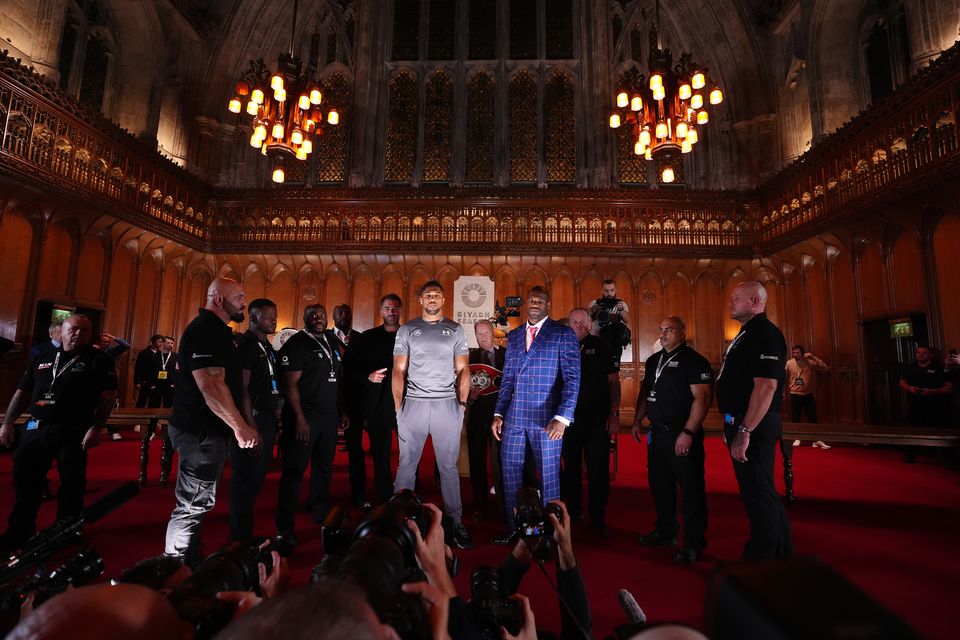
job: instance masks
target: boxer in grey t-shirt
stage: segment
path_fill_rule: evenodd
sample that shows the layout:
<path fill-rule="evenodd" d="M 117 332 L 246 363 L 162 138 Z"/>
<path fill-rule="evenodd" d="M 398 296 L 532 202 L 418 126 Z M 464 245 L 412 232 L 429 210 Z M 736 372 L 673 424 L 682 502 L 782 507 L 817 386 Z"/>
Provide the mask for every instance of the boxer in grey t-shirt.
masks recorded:
<path fill-rule="evenodd" d="M 416 472 L 427 436 L 431 436 L 439 470 L 445 511 L 454 521 L 454 542 L 461 548 L 473 547 L 473 543 L 461 521 L 462 511 L 459 474 L 457 468 L 465 403 L 469 393 L 470 381 L 468 362 L 469 351 L 464 330 L 461 325 L 443 317 L 442 308 L 444 300 L 442 285 L 431 280 L 421 288 L 419 299 L 422 307 L 422 316 L 399 327 L 395 340 L 392 390 L 397 413 L 398 435 L 400 456 L 394 490 L 413 489 Z"/>

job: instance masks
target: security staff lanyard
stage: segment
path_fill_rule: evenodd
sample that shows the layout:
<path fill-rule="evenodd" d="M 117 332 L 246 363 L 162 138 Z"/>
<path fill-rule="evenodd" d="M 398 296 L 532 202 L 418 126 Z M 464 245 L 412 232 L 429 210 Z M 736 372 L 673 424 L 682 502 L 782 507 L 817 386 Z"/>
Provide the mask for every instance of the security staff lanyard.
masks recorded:
<path fill-rule="evenodd" d="M 271 392 L 274 396 L 279 394 L 278 385 L 273 364 L 273 358 L 270 352 L 267 351 L 262 342 L 257 339 L 257 343 L 260 349 L 263 353 L 266 359 L 271 382 Z"/>
<path fill-rule="evenodd" d="M 163 353 L 161 351 L 161 370 L 166 371 L 167 366 L 172 356 L 172 351 L 166 354 L 166 358 L 163 357 Z"/>
<path fill-rule="evenodd" d="M 59 368 L 59 363 L 62 352 L 58 350 L 53 364 L 51 373 L 52 379 L 47 391 L 43 395 L 42 399 L 38 403 L 39 405 L 52 406 L 56 404 L 56 399 L 53 388 L 57 380 L 63 372 L 67 370 L 80 358 L 81 354 L 79 352 L 61 368 Z"/>
<path fill-rule="evenodd" d="M 661 351 L 657 366 L 655 372 L 654 384 L 649 393 L 650 399 L 655 400 L 657 383 L 663 371 L 671 361 L 673 361 L 679 354 L 683 347 L 681 346 L 668 358 L 664 361 L 665 352 Z"/>
<path fill-rule="evenodd" d="M 303 332 L 315 341 L 321 348 L 325 356 L 330 360 L 332 365 L 334 361 L 330 347 L 325 343 L 326 341 L 322 341 L 316 336 L 307 330 L 303 330 Z"/>
<path fill-rule="evenodd" d="M 725 351 L 723 359 L 720 370 L 717 376 L 717 380 L 719 380 L 723 373 L 727 358 L 731 350 L 733 349 L 746 333 L 745 329 L 741 329 L 741 330 L 734 339 L 730 343 Z"/>

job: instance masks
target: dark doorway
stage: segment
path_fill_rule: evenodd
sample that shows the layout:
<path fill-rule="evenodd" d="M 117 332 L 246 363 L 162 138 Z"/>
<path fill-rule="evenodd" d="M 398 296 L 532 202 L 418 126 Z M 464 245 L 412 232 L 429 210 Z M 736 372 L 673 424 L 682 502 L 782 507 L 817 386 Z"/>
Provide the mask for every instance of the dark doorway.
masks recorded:
<path fill-rule="evenodd" d="M 929 342 L 925 314 L 916 314 L 909 316 L 868 321 L 863 323 L 866 368 L 868 421 L 873 424 L 906 424 L 906 400 L 899 386 L 900 375 L 905 366 L 915 361 L 916 344 Z"/>
<path fill-rule="evenodd" d="M 99 334 L 102 321 L 102 310 L 79 307 L 43 300 L 38 302 L 34 321 L 32 346 L 44 343 L 49 340 L 49 325 L 55 320 L 61 321 L 72 313 L 84 314 L 91 320 L 94 338 Z"/>

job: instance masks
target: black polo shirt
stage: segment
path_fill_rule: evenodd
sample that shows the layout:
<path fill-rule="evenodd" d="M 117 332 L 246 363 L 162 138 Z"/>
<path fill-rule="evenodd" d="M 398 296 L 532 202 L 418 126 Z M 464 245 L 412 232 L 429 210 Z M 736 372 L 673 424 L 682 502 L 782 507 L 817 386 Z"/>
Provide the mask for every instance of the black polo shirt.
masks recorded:
<path fill-rule="evenodd" d="M 787 357 L 786 341 L 778 327 L 769 321 L 765 313 L 760 313 L 743 325 L 740 332 L 727 349 L 716 387 L 719 411 L 741 417 L 745 415 L 754 386 L 754 378 L 769 378 L 777 381 L 777 388 L 767 412 L 779 411 L 785 380 L 785 364 Z"/>
<path fill-rule="evenodd" d="M 250 371 L 250 378 L 247 390 L 250 396 L 253 409 L 259 412 L 274 412 L 278 406 L 280 397 L 279 392 L 280 388 L 278 363 L 276 354 L 269 342 L 260 341 L 252 331 L 248 330 L 237 339 L 241 369 Z"/>
<path fill-rule="evenodd" d="M 338 413 L 338 384 L 342 375 L 342 365 L 335 336 L 331 332 L 325 331 L 322 336 L 315 337 L 303 330 L 288 339 L 279 352 L 279 370 L 284 373 L 301 372 L 301 376 L 298 382 L 301 408 L 305 413 Z"/>
<path fill-rule="evenodd" d="M 574 422 L 600 419 L 605 420 L 609 416 L 611 399 L 608 375 L 619 372 L 619 367 L 606 342 L 597 336 L 586 335 L 579 343 L 581 369 L 580 384 L 574 418 Z"/>
<path fill-rule="evenodd" d="M 134 384 L 139 385 L 153 386 L 157 384 L 158 378 L 158 373 L 162 368 L 161 355 L 159 351 L 154 351 L 150 346 L 138 353 L 135 361 L 134 374 Z"/>
<path fill-rule="evenodd" d="M 646 415 L 652 425 L 665 425 L 681 428 L 686 425 L 694 399 L 690 386 L 696 384 L 713 384 L 713 372 L 709 362 L 706 358 L 684 343 L 668 353 L 664 350 L 654 354 L 646 360 L 644 381 L 640 392 L 646 401 Z"/>
<path fill-rule="evenodd" d="M 100 350 L 91 345 L 87 345 L 65 353 L 61 347 L 41 354 L 30 364 L 19 385 L 19 389 L 31 396 L 30 412 L 33 417 L 52 424 L 74 425 L 85 430 L 91 425 L 102 392 L 117 390 L 117 377 L 115 361 Z"/>
<path fill-rule="evenodd" d="M 357 358 L 356 362 L 358 378 L 362 380 L 366 391 L 364 395 L 364 415 L 368 416 L 373 414 L 383 402 L 389 402 L 390 411 L 394 410 L 391 383 L 394 358 L 393 351 L 395 343 L 396 332 L 388 332 L 383 324 L 362 333 L 361 339 L 355 351 Z M 369 374 L 380 369 L 386 369 L 384 381 L 380 383 L 373 383 L 369 381 Z"/>
<path fill-rule="evenodd" d="M 242 381 L 238 351 L 232 329 L 213 312 L 200 308 L 199 314 L 187 327 L 181 337 L 178 355 L 179 366 L 170 423 L 181 431 L 198 435 L 225 435 L 231 432 L 230 428 L 209 409 L 193 375 L 194 371 L 206 368 L 224 368 L 226 383 L 236 404 L 240 406 Z"/>

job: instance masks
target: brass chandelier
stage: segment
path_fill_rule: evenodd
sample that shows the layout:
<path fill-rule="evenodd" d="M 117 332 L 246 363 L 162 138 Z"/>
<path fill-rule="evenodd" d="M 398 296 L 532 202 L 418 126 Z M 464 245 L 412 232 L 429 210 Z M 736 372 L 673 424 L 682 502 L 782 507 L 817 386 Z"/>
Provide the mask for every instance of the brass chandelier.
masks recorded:
<path fill-rule="evenodd" d="M 723 94 L 719 87 L 707 78 L 706 70 L 692 61 L 692 54 L 682 52 L 678 62 L 674 67 L 671 50 L 663 48 L 658 32 L 659 14 L 659 0 L 657 0 L 655 20 L 650 29 L 650 48 L 647 62 L 649 82 L 643 75 L 639 76 L 635 86 L 618 88 L 614 109 L 609 117 L 609 128 L 616 129 L 624 125 L 630 127 L 635 154 L 642 155 L 648 160 L 677 153 L 688 154 L 699 140 L 698 127 L 704 127 L 709 121 L 709 115 L 705 105 L 705 93 L 711 105 L 720 105 L 723 100 Z M 670 163 L 665 163 L 659 179 L 666 184 L 675 181 L 674 170 Z"/>
<path fill-rule="evenodd" d="M 234 97 L 228 102 L 228 110 L 238 115 L 243 108 L 243 100 L 246 99 L 245 112 L 252 116 L 250 145 L 272 160 L 272 181 L 283 184 L 285 177 L 285 162 L 294 160 L 305 161 L 312 152 L 315 139 L 323 134 L 324 113 L 321 107 L 323 96 L 318 82 L 306 77 L 302 69 L 302 61 L 293 53 L 298 0 L 294 0 L 294 4 L 289 52 L 279 55 L 277 71 L 270 73 L 262 58 L 251 62 L 249 68 L 238 80 Z M 333 126 L 339 124 L 339 113 L 331 107 L 325 115 L 326 123 Z"/>

